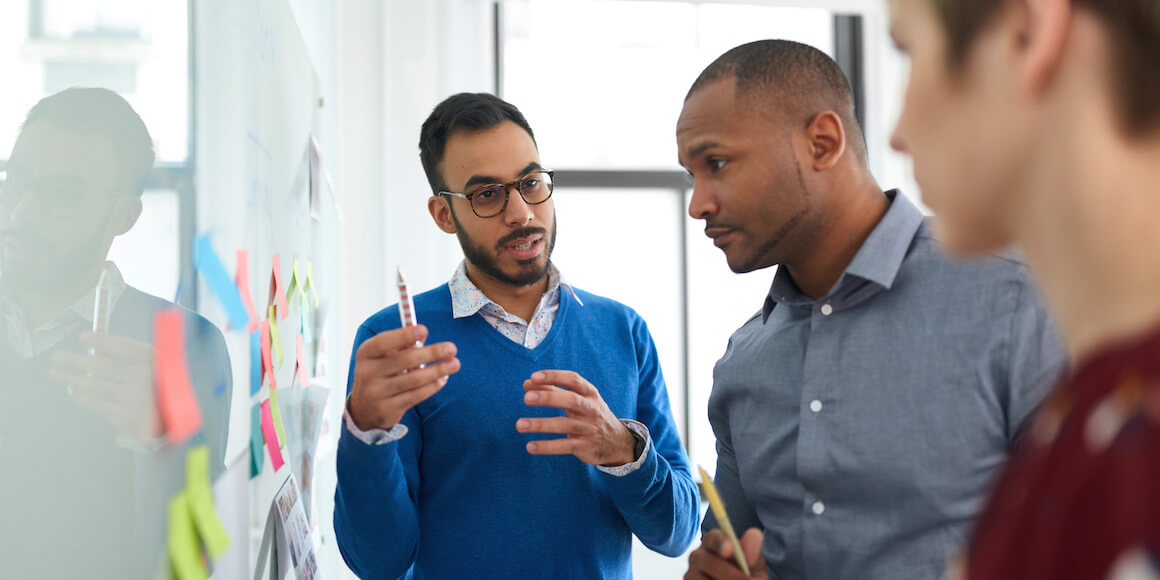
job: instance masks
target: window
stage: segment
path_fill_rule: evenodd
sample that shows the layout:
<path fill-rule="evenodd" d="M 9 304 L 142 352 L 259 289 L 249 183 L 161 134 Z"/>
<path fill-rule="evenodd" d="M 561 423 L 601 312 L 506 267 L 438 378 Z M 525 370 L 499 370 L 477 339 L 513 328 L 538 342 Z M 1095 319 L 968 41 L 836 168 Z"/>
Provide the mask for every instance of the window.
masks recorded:
<path fill-rule="evenodd" d="M 688 88 L 707 64 L 733 46 L 763 38 L 785 38 L 807 43 L 834 55 L 835 17 L 829 10 L 735 4 L 674 2 L 511 0 L 500 3 L 500 94 L 524 111 L 535 132 L 544 164 L 557 170 L 557 206 L 561 233 L 554 259 L 565 276 L 579 287 L 614 298 L 636 309 L 646 320 L 656 342 L 676 418 L 693 463 L 714 472 L 716 463 L 715 442 L 706 413 L 714 363 L 723 354 L 729 335 L 760 308 L 774 273 L 771 269 L 738 276 L 729 270 L 721 253 L 703 235 L 703 224 L 686 216 L 689 188 L 676 161 L 675 126 Z"/>
<path fill-rule="evenodd" d="M 179 273 L 188 262 L 181 240 L 193 237 L 192 180 L 189 164 L 190 118 L 189 25 L 187 0 L 26 0 L 0 3 L 0 70 L 5 71 L 5 89 L 0 95 L 0 160 L 8 157 L 27 111 L 41 98 L 72 86 L 93 86 L 111 89 L 124 96 L 142 117 L 153 139 L 157 162 L 143 198 L 145 208 L 134 229 L 116 240 L 109 257 L 119 265 L 129 283 L 143 290 L 172 300 L 177 292 Z"/>

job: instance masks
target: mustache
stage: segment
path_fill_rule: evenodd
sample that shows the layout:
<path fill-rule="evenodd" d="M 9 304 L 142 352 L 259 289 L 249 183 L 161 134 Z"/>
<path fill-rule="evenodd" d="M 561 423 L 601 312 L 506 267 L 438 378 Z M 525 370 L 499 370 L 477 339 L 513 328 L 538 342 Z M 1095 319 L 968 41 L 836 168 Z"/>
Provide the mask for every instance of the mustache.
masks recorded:
<path fill-rule="evenodd" d="M 496 243 L 496 248 L 500 249 L 512 242 L 518 239 L 537 234 L 540 234 L 546 236 L 548 232 L 545 228 L 537 227 L 526 227 L 515 230 L 502 238 Z"/>
<path fill-rule="evenodd" d="M 704 229 L 706 233 L 711 229 L 717 228 L 720 229 L 736 229 L 735 226 L 729 223 L 713 221 L 715 222 L 706 221 Z"/>

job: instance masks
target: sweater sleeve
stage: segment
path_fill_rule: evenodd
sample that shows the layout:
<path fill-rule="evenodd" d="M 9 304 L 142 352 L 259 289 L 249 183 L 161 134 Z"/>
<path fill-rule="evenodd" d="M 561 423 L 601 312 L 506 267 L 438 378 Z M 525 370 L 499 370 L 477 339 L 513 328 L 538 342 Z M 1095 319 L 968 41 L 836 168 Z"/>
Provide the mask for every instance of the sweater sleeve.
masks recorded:
<path fill-rule="evenodd" d="M 334 511 L 334 526 L 340 552 L 348 566 L 360 577 L 397 578 L 406 573 L 415 559 L 419 543 L 417 505 L 419 482 L 417 464 L 422 437 L 420 421 L 412 408 L 404 416 L 402 422 L 407 428 L 407 434 L 402 439 L 381 445 L 367 445 L 342 426 L 337 455 L 337 480 Z M 348 378 L 348 395 L 353 385 L 354 355 L 361 343 L 375 334 L 364 324 L 356 334 Z"/>
<path fill-rule="evenodd" d="M 666 556 L 675 557 L 684 553 L 696 535 L 700 511 L 700 497 L 693 480 L 687 458 L 681 444 L 669 403 L 668 395 L 654 344 L 643 320 L 634 316 L 633 333 L 639 371 L 636 420 L 648 428 L 651 444 L 647 450 L 647 457 L 637 470 L 623 476 L 603 475 L 612 495 L 613 501 L 633 532 L 647 547 Z"/>

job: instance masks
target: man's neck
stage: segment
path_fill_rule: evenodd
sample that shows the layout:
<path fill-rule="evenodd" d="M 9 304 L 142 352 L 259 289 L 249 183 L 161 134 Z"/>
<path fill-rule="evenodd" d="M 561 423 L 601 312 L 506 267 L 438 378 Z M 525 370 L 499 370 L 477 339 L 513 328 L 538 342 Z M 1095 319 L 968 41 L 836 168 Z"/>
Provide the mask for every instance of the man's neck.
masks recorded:
<path fill-rule="evenodd" d="M 1045 149 L 1031 167 L 1026 205 L 1020 209 L 1014 228 L 1045 296 L 1055 314 L 1073 360 L 1081 361 L 1103 345 L 1135 337 L 1160 323 L 1160 184 L 1160 137 L 1129 144 L 1119 137 L 1104 117 L 1077 114 L 1058 135 L 1048 135 L 1039 141 Z"/>
<path fill-rule="evenodd" d="M 541 299 L 548 288 L 549 276 L 545 276 L 541 281 L 525 286 L 514 286 L 497 280 L 481 272 L 468 261 L 466 268 L 468 279 L 488 298 L 500 306 L 508 313 L 519 317 L 525 321 L 530 322 Z"/>
<path fill-rule="evenodd" d="M 889 209 L 890 201 L 873 180 L 869 179 L 858 190 L 840 200 L 827 200 L 832 207 L 841 208 L 828 216 L 812 242 L 810 250 L 801 260 L 784 264 L 799 290 L 811 299 L 816 300 L 828 294 L 853 259 L 862 245 Z"/>

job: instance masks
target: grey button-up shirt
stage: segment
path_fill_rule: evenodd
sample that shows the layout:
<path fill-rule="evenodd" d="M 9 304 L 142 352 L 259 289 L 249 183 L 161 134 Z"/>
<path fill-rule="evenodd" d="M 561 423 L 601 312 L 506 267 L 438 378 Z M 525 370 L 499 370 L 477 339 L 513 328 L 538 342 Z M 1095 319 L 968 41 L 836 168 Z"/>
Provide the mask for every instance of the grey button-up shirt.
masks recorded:
<path fill-rule="evenodd" d="M 763 552 L 772 578 L 846 578 L 929 579 L 942 577 L 948 557 L 964 547 L 971 523 L 1025 421 L 1064 368 L 1063 348 L 1022 263 L 1005 257 L 971 262 L 953 260 L 942 254 L 919 210 L 903 196 L 891 191 L 892 205 L 829 293 L 815 302 L 802 294 L 784 268 L 777 273 L 762 310 L 735 332 L 715 369 L 709 414 L 720 455 L 715 479 L 738 534 L 753 526 L 765 529 Z M 718 527 L 710 513 L 703 529 Z"/>

